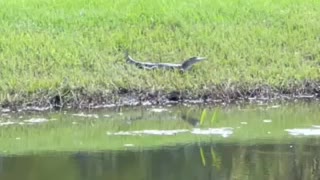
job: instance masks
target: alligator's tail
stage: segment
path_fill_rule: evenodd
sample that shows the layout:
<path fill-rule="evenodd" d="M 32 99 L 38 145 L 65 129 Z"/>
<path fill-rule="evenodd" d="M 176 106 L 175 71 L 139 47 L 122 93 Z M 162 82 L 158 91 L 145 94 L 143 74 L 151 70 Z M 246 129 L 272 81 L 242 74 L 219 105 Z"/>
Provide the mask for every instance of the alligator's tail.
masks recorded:
<path fill-rule="evenodd" d="M 129 54 L 127 50 L 125 53 L 125 58 L 126 62 L 132 64 L 136 64 L 137 63 Z"/>

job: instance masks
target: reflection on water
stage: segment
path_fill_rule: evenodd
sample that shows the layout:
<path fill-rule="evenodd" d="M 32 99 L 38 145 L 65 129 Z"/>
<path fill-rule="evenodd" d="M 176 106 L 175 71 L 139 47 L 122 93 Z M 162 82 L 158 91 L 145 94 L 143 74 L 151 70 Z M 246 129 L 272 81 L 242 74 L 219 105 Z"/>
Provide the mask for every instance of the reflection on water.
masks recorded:
<path fill-rule="evenodd" d="M 59 179 L 76 180 L 103 180 L 108 179 L 152 180 L 162 179 L 166 180 L 193 179 L 197 180 L 216 179 L 258 179 L 279 180 L 277 179 L 304 180 L 320 179 L 320 118 L 319 104 L 294 104 L 286 106 L 271 106 L 267 105 L 226 107 L 180 107 L 152 108 L 140 107 L 131 109 L 126 107 L 120 111 L 112 110 L 102 110 L 79 112 L 51 112 L 42 114 L 26 112 L 14 113 L 0 112 L 0 180 L 55 180 Z"/>
<path fill-rule="evenodd" d="M 199 179 L 203 180 L 210 179 L 272 179 L 311 180 L 320 178 L 320 148 L 318 139 L 300 139 L 300 141 L 293 144 L 264 144 L 260 145 L 242 144 L 227 144 L 223 143 L 208 145 L 184 145 L 168 148 L 146 150 L 124 151 L 111 151 L 91 153 L 87 152 L 63 153 L 56 153 L 39 155 L 7 156 L 0 157 L 0 179 L 9 180 L 51 180 L 62 179 L 75 180 L 110 180 L 115 179 L 120 180 L 124 179 L 137 180 L 175 180 L 179 179 L 190 180 Z"/>

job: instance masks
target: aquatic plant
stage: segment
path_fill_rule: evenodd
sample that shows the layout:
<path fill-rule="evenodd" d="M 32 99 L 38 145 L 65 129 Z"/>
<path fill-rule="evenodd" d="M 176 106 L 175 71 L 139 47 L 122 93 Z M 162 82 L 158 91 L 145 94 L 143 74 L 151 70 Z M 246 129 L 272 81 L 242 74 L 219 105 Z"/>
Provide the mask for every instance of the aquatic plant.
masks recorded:
<path fill-rule="evenodd" d="M 211 126 L 215 126 L 214 125 L 217 121 L 217 116 L 219 109 L 220 108 L 215 108 L 213 112 L 211 117 L 210 124 Z M 201 115 L 200 120 L 199 118 L 200 122 L 199 124 L 202 125 L 204 124 L 207 118 L 207 109 L 203 109 Z"/>
<path fill-rule="evenodd" d="M 205 108 L 202 112 L 200 120 L 200 125 L 204 125 L 203 124 L 206 118 L 207 114 L 207 110 Z"/>

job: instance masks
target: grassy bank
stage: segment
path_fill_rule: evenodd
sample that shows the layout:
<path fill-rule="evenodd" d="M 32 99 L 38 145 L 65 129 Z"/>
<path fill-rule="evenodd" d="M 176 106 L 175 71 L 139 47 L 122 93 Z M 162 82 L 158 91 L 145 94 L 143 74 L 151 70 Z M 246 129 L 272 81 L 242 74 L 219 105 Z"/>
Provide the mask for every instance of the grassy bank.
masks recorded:
<path fill-rule="evenodd" d="M 102 96 L 125 90 L 159 92 L 186 91 L 192 96 L 220 93 L 227 95 L 231 91 L 245 92 L 260 87 L 268 86 L 275 92 L 292 92 L 308 90 L 308 93 L 314 93 L 319 89 L 320 71 L 320 23 L 317 19 L 320 15 L 320 2 L 312 0 L 283 0 L 276 2 L 269 0 L 230 1 L 190 0 L 163 1 L 133 0 L 106 1 L 98 0 L 89 1 L 59 0 L 14 0 L 10 1 L 0 1 L 0 70 L 0 102 L 4 104 L 30 102 L 34 100 L 44 102 L 57 95 L 62 96 L 71 101 L 79 101 L 83 98 L 95 95 Z M 134 58 L 156 62 L 178 62 L 195 55 L 208 57 L 207 61 L 199 64 L 191 71 L 185 74 L 179 74 L 178 72 L 148 71 L 139 70 L 124 63 L 124 53 L 127 49 Z"/>

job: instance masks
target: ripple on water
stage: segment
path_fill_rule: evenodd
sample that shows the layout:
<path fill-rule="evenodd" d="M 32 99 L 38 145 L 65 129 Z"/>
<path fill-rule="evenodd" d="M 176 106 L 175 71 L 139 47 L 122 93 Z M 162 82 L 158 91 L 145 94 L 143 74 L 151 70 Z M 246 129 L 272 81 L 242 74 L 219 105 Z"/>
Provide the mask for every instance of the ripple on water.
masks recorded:
<path fill-rule="evenodd" d="M 159 112 L 157 113 L 164 112 L 168 111 L 168 109 L 162 108 L 161 108 L 153 108 L 148 111 L 155 112 Z"/>
<path fill-rule="evenodd" d="M 300 128 L 302 129 L 294 128 L 296 129 L 288 129 L 284 130 L 287 131 L 290 135 L 297 136 L 319 136 L 320 134 L 320 129 L 318 128 L 302 128 L 304 129 Z"/>
<path fill-rule="evenodd" d="M 233 133 L 232 128 L 212 128 L 206 129 L 194 128 L 191 132 L 192 134 L 203 135 L 222 135 L 223 137 L 227 137 L 231 135 Z"/>
<path fill-rule="evenodd" d="M 151 135 L 170 136 L 175 135 L 181 133 L 189 133 L 197 135 L 221 135 L 222 137 L 226 137 L 230 136 L 233 132 L 233 129 L 231 128 L 211 128 L 205 129 L 195 128 L 190 130 L 186 129 L 166 130 L 147 130 L 131 131 L 127 131 L 109 132 L 105 133 L 108 135 L 123 135 L 132 136 Z"/>
<path fill-rule="evenodd" d="M 178 129 L 176 130 L 147 130 L 131 131 L 122 131 L 111 133 L 113 132 L 107 132 L 107 135 L 170 135 L 175 135 L 179 133 L 182 133 L 190 131 L 186 129 Z"/>
<path fill-rule="evenodd" d="M 96 114 L 89 114 L 79 113 L 77 114 L 72 114 L 73 116 L 84 117 L 92 118 L 96 118 L 96 119 L 100 117 Z"/>
<path fill-rule="evenodd" d="M 44 123 L 50 121 L 57 120 L 55 119 L 49 119 L 51 120 L 44 118 L 32 118 L 30 119 L 29 119 L 21 121 L 10 121 L 0 122 L 0 126 L 6 126 L 18 124 L 19 125 L 33 124 Z"/>
<path fill-rule="evenodd" d="M 0 126 L 6 126 L 11 125 L 16 123 L 12 121 L 7 121 L 5 122 L 0 122 Z"/>
<path fill-rule="evenodd" d="M 48 119 L 44 118 L 30 118 L 32 119 L 24 120 L 24 122 L 31 123 L 41 123 L 49 121 Z"/>
<path fill-rule="evenodd" d="M 266 119 L 262 121 L 265 123 L 271 123 L 273 121 L 269 119 Z"/>

